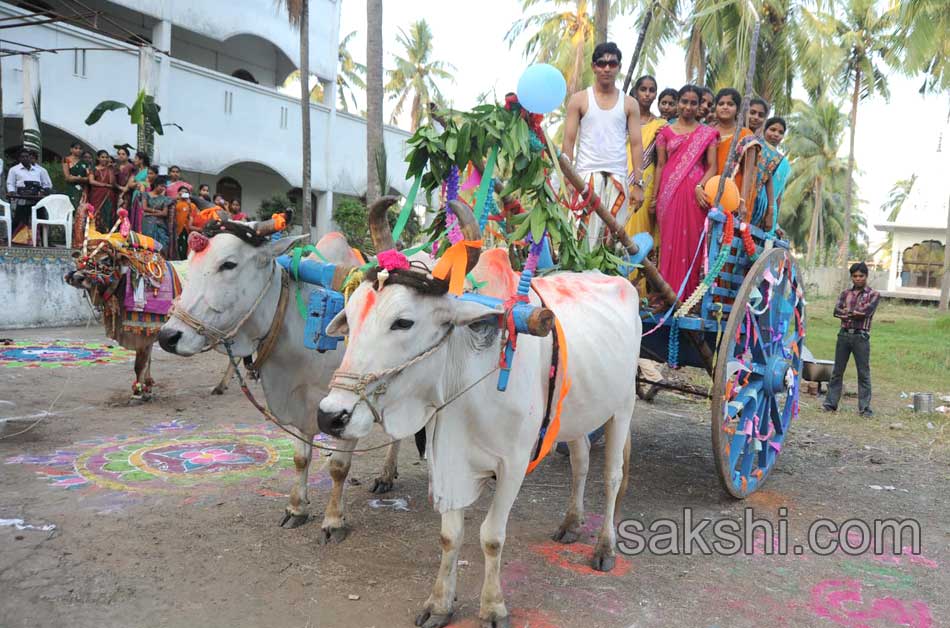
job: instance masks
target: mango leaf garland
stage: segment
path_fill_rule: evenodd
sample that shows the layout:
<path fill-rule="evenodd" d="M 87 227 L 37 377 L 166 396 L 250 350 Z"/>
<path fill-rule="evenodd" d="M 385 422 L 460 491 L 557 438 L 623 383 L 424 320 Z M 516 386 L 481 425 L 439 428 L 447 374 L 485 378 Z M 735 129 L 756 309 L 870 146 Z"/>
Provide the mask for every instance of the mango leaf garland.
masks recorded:
<path fill-rule="evenodd" d="M 507 182 L 501 196 L 516 196 L 528 213 L 508 218 L 513 231 L 508 236 L 509 245 L 523 240 L 529 234 L 538 242 L 547 231 L 558 254 L 559 267 L 564 270 L 578 271 L 596 269 L 615 274 L 621 259 L 602 246 L 590 252 L 577 238 L 571 218 L 560 201 L 558 192 L 548 182 L 549 176 L 557 170 L 551 156 L 520 114 L 497 105 L 480 105 L 447 121 L 441 134 L 430 126 L 420 127 L 408 142 L 409 147 L 407 178 L 421 177 L 421 187 L 428 192 L 437 191 L 454 166 L 463 171 L 469 162 L 483 163 L 494 148 L 498 150 L 494 176 Z M 429 230 L 431 238 L 437 237 L 445 227 L 442 213 Z M 448 243 L 442 242 L 438 250 L 444 251 Z"/>

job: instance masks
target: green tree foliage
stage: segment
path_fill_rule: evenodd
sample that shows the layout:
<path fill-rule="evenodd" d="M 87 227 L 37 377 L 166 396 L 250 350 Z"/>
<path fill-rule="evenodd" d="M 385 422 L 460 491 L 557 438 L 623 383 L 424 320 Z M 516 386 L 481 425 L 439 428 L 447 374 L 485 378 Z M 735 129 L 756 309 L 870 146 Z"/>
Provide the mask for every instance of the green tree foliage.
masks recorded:
<path fill-rule="evenodd" d="M 796 247 L 806 251 L 809 266 L 816 261 L 820 252 L 826 247 L 834 246 L 843 235 L 845 207 L 844 193 L 848 174 L 846 161 L 839 156 L 848 119 L 842 112 L 840 104 L 827 100 L 814 103 L 795 102 L 794 112 L 789 118 L 789 130 L 784 146 L 789 155 L 792 173 L 787 184 L 781 207 L 780 223 Z M 863 216 L 852 204 L 852 219 L 863 225 Z M 852 249 L 858 251 L 858 241 L 852 237 Z"/>
<path fill-rule="evenodd" d="M 368 213 L 366 205 L 358 199 L 347 197 L 340 201 L 333 213 L 333 219 L 346 238 L 351 247 L 357 248 L 365 254 L 373 255 L 376 253 L 368 225 Z M 422 230 L 415 214 L 407 222 L 400 239 L 402 244 L 401 248 L 407 248 L 415 242 Z M 390 208 L 388 219 L 391 229 L 395 227 L 401 207 Z"/>
<path fill-rule="evenodd" d="M 337 96 L 340 108 L 344 111 L 349 111 L 349 104 L 355 109 L 357 108 L 356 90 L 365 90 L 366 66 L 355 61 L 348 47 L 352 38 L 356 35 L 357 31 L 352 31 L 341 40 L 338 49 Z M 324 99 L 324 86 L 319 82 L 310 89 L 310 101 L 316 103 L 322 103 Z M 284 89 L 300 80 L 300 70 L 295 70 L 288 75 L 283 84 Z"/>
<path fill-rule="evenodd" d="M 155 102 L 154 97 L 141 90 L 131 106 L 114 100 L 106 100 L 98 103 L 86 118 L 85 123 L 90 126 L 97 123 L 106 112 L 125 110 L 129 117 L 130 123 L 138 127 L 137 141 L 138 149 L 152 155 L 154 134 L 163 135 L 163 124 L 160 117 L 161 107 Z"/>
<path fill-rule="evenodd" d="M 286 195 L 277 194 L 266 199 L 262 200 L 258 210 L 258 220 L 267 220 L 275 213 L 279 212 L 289 207 L 293 207 L 299 209 L 294 202 L 289 199 Z M 299 222 L 299 211 L 295 211 L 294 219 L 295 224 Z"/>
<path fill-rule="evenodd" d="M 482 105 L 459 114 L 458 119 L 447 120 L 444 131 L 440 133 L 430 126 L 422 126 L 408 142 L 410 148 L 407 178 L 422 175 L 422 188 L 427 191 L 436 190 L 448 176 L 453 165 L 462 170 L 470 161 L 483 163 L 491 150 L 498 149 L 498 164 L 493 175 L 507 182 L 501 196 L 517 196 L 527 212 L 509 219 L 513 231 L 508 238 L 510 243 L 521 241 L 530 233 L 535 242 L 540 242 L 546 230 L 551 237 L 552 245 L 559 253 L 560 269 L 577 271 L 595 268 L 608 272 L 616 272 L 620 259 L 603 247 L 590 251 L 576 239 L 568 214 L 558 200 L 558 193 L 547 184 L 547 178 L 556 168 L 549 155 L 532 141 L 531 132 L 520 114 L 496 105 Z M 439 215 L 430 228 L 430 234 L 439 234 L 444 227 L 444 213 Z"/>
<path fill-rule="evenodd" d="M 950 13 L 950 3 L 945 0 L 902 0 L 899 4 L 898 27 L 895 44 L 892 53 L 894 63 L 910 76 L 923 76 L 921 93 L 950 91 Z"/>
<path fill-rule="evenodd" d="M 887 198 L 880 208 L 887 222 L 892 222 L 896 221 L 917 180 L 917 175 L 913 174 L 909 179 L 902 179 L 895 182 L 890 191 Z M 882 252 L 885 259 L 889 261 L 893 251 L 893 232 L 888 231 L 885 241 L 875 252 Z"/>
<path fill-rule="evenodd" d="M 566 78 L 568 97 L 593 81 L 589 60 L 593 52 L 596 34 L 592 8 L 587 0 L 522 0 L 522 11 L 527 14 L 540 4 L 551 10 L 526 16 L 512 25 L 505 38 L 511 48 L 523 35 L 528 35 L 524 50 L 525 58 L 532 62 L 548 63 L 559 69 Z"/>
<path fill-rule="evenodd" d="M 411 25 L 408 33 L 401 28 L 396 40 L 403 50 L 403 56 L 394 55 L 396 69 L 387 71 L 388 81 L 383 88 L 392 100 L 397 100 L 390 121 L 395 124 L 397 119 L 402 113 L 411 93 L 411 131 L 418 129 L 424 117 L 428 119 L 430 102 L 443 103 L 444 99 L 438 84 L 439 79 L 455 82 L 452 73 L 456 68 L 448 63 L 433 58 L 433 36 L 430 28 L 425 20 L 419 20 Z"/>

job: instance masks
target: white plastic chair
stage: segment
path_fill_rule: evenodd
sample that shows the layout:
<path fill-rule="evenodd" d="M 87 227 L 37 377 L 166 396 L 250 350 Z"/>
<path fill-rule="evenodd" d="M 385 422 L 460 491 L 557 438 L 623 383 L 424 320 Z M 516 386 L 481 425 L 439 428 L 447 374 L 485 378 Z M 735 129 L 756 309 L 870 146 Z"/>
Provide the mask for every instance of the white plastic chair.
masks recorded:
<path fill-rule="evenodd" d="M 72 248 L 72 229 L 74 209 L 67 195 L 59 194 L 54 194 L 45 197 L 38 201 L 32 208 L 32 234 L 33 246 L 36 246 L 38 225 L 62 225 L 65 229 L 66 248 Z M 48 219 L 39 219 L 36 211 L 41 208 L 46 208 Z M 48 229 L 44 229 L 43 236 L 43 246 L 48 247 Z"/>
<path fill-rule="evenodd" d="M 12 213 L 10 204 L 0 199 L 0 222 L 4 222 L 6 225 L 6 246 L 12 246 Z"/>

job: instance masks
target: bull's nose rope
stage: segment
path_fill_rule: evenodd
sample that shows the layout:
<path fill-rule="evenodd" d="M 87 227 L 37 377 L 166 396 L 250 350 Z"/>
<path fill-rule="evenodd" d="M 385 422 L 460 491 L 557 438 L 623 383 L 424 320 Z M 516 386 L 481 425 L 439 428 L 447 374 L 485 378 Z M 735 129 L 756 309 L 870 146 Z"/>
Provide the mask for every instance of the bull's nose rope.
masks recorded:
<path fill-rule="evenodd" d="M 330 452 L 349 453 L 358 453 L 367 452 L 391 446 L 395 441 L 376 446 L 346 450 L 325 446 L 303 438 L 286 428 L 276 416 L 258 402 L 250 390 L 241 372 L 238 361 L 233 355 L 230 341 L 223 341 L 230 362 L 234 368 L 242 391 L 255 408 L 268 420 L 294 439 L 318 449 Z M 358 375 L 347 373 L 338 373 L 344 377 L 356 378 L 357 384 L 339 383 L 331 384 L 331 388 L 339 388 L 355 392 L 359 390 L 360 399 L 365 401 L 375 417 L 381 418 L 376 409 L 365 395 L 365 386 L 383 377 L 397 373 L 429 356 L 446 341 L 451 331 L 451 327 L 449 332 L 433 347 L 400 366 L 379 373 L 364 375 Z M 488 372 L 435 408 L 426 420 L 425 425 L 439 412 L 473 388 L 494 374 L 499 369 L 497 365 Z M 382 395 L 385 391 L 385 384 L 374 389 L 373 395 Z M 335 372 L 333 382 L 339 374 Z"/>

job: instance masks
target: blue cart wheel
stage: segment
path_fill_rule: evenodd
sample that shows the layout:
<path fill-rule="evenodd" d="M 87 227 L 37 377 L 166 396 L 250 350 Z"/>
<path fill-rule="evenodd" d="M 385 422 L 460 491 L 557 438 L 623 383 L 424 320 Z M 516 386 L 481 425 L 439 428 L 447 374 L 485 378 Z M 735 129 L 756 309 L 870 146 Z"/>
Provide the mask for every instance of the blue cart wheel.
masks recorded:
<path fill-rule="evenodd" d="M 754 492 L 764 483 L 785 443 L 791 422 L 798 415 L 805 327 L 805 305 L 802 279 L 793 256 L 785 249 L 773 248 L 764 252 L 748 271 L 736 297 L 719 346 L 712 395 L 712 441 L 717 467 L 723 487 L 732 497 L 743 498 Z"/>

